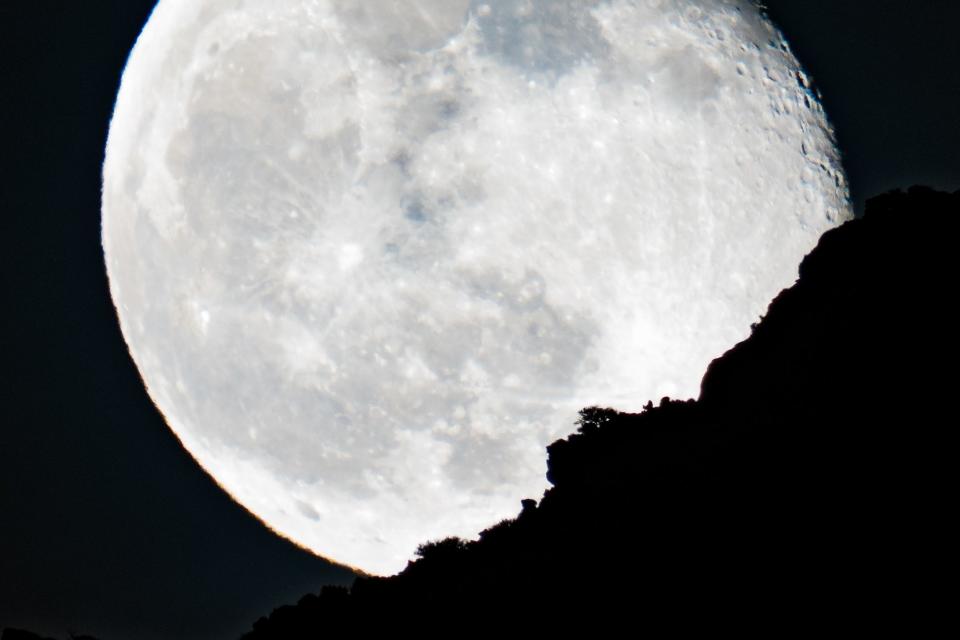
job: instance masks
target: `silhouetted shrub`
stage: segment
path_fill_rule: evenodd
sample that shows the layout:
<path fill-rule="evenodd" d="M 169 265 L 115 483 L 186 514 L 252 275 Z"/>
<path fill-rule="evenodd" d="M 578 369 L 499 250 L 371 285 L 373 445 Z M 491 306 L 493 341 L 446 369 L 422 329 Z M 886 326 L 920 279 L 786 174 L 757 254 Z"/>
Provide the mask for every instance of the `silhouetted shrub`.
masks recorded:
<path fill-rule="evenodd" d="M 456 537 L 448 537 L 441 540 L 428 542 L 419 545 L 415 553 L 417 557 L 424 559 L 442 559 L 446 560 L 459 554 L 467 548 L 467 541 Z"/>

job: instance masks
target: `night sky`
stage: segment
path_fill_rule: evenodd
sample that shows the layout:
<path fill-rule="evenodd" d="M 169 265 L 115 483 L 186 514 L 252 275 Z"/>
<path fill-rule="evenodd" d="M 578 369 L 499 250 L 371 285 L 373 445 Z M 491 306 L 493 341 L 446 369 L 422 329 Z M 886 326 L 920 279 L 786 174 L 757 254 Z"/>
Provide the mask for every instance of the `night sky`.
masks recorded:
<path fill-rule="evenodd" d="M 2 76 L 2 271 L 4 313 L 0 314 L 4 382 L 0 396 L 0 626 L 19 626 L 62 637 L 69 630 L 110 638 L 233 638 L 272 608 L 329 583 L 348 584 L 352 576 L 276 537 L 224 494 L 179 445 L 148 398 L 124 344 L 109 295 L 100 242 L 100 173 L 109 119 L 125 59 L 153 4 L 151 0 L 40 1 L 0 3 L 0 72 Z M 960 38 L 960 4 L 954 0 L 768 0 L 768 10 L 815 81 L 836 130 L 858 212 L 865 198 L 890 188 L 920 183 L 950 190 L 960 189 L 960 125 Z"/>

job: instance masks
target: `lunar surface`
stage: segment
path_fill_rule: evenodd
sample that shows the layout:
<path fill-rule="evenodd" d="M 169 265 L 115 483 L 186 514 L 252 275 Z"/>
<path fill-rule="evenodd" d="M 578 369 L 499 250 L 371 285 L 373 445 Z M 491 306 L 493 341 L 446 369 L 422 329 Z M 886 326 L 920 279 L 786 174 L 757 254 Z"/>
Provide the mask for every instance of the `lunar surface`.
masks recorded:
<path fill-rule="evenodd" d="M 825 230 L 851 216 L 847 188 L 829 124 L 808 81 L 782 37 L 750 3 L 731 0 L 161 0 L 130 55 L 107 143 L 103 188 L 103 242 L 112 293 L 126 341 L 152 399 L 189 452 L 233 497 L 277 532 L 323 556 L 376 574 L 400 571 L 420 543 L 452 535 L 468 537 L 518 512 L 522 497 L 540 498 L 545 487 L 545 445 L 574 431 L 578 408 L 597 404 L 631 411 L 662 396 L 695 397 L 707 363 L 747 336 L 775 293 L 794 282 L 799 262 Z"/>

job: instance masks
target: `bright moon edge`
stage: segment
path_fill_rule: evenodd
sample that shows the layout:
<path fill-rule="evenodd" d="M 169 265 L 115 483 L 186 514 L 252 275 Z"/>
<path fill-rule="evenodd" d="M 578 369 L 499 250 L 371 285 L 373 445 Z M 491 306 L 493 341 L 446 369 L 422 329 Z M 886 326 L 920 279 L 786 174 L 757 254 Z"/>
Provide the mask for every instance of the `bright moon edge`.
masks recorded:
<path fill-rule="evenodd" d="M 128 60 L 111 125 L 104 168 L 103 241 L 111 291 L 125 339 L 150 396 L 183 446 L 219 485 L 274 532 L 319 555 L 372 574 L 401 570 L 418 544 L 450 535 L 469 537 L 516 513 L 519 501 L 546 489 L 544 446 L 572 431 L 577 409 L 595 403 L 636 411 L 649 397 L 694 395 L 707 363 L 742 338 L 776 292 L 792 283 L 800 260 L 824 230 L 851 217 L 848 192 L 829 124 L 781 35 L 748 2 L 664 0 L 647 2 L 559 0 L 544 7 L 522 2 L 423 1 L 391 6 L 380 16 L 355 3 L 300 2 L 161 1 Z"/>

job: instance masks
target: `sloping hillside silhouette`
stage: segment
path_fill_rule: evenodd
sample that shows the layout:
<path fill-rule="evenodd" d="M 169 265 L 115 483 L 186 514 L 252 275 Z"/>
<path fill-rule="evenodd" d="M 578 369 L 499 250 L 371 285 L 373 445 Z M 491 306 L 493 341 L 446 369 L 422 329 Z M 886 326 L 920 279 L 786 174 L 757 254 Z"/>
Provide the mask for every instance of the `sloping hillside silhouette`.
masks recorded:
<path fill-rule="evenodd" d="M 957 315 L 960 196 L 917 187 L 868 200 L 864 217 L 826 233 L 800 266 L 798 283 L 777 296 L 748 338 L 713 362 L 703 379 L 698 401 L 662 400 L 636 415 L 595 407 L 582 410 L 577 433 L 548 446 L 548 478 L 552 485 L 539 502 L 524 499 L 519 515 L 484 531 L 476 542 L 453 538 L 425 543 L 404 571 L 390 578 L 358 577 L 351 589 L 328 586 L 258 620 L 242 640 L 305 639 L 333 633 L 420 631 L 461 635 L 485 629 L 550 633 L 589 625 L 596 636 L 608 628 L 653 632 L 709 631 L 922 633 L 936 630 L 952 607 L 948 587 L 955 575 L 953 513 L 955 506 Z M 7 629 L 2 640 L 36 640 L 39 636 Z"/>
<path fill-rule="evenodd" d="M 956 315 L 959 196 L 915 187 L 870 199 L 864 216 L 827 233 L 799 268 L 799 281 L 774 300 L 750 337 L 710 364 L 697 401 L 663 400 L 634 415 L 595 407 L 582 410 L 578 432 L 549 446 L 548 479 L 553 484 L 540 501 L 525 500 L 518 516 L 486 530 L 476 542 L 452 538 L 421 545 L 418 559 L 393 578 L 359 577 L 351 588 L 326 588 L 257 621 L 243 640 L 307 638 L 338 630 L 467 630 L 483 625 L 554 630 L 573 624 L 630 624 L 630 629 L 761 629 L 767 631 L 897 629 L 923 630 L 946 605 L 951 513 L 954 502 Z"/>

